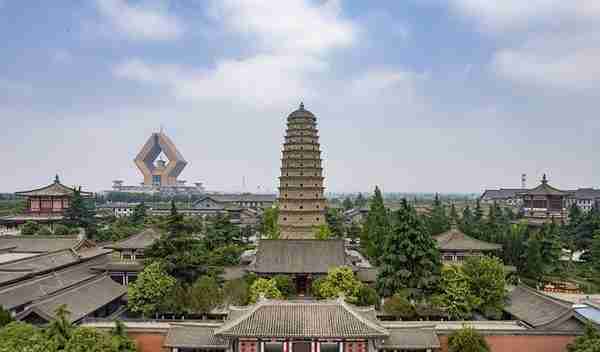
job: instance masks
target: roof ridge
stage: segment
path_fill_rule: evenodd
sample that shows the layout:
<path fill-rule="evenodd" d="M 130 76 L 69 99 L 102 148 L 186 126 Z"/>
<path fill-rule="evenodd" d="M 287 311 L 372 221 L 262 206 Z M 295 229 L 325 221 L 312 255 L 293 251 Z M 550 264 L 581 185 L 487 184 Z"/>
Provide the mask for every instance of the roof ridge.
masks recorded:
<path fill-rule="evenodd" d="M 382 326 L 371 321 L 366 318 L 358 313 L 351 307 L 345 302 L 344 298 L 340 297 L 337 301 L 343 308 L 364 324 L 374 329 L 375 330 L 380 332 L 386 336 L 388 336 L 389 332 Z"/>
<path fill-rule="evenodd" d="M 230 328 L 235 325 L 236 325 L 247 318 L 261 307 L 262 307 L 264 302 L 259 301 L 250 308 L 245 312 L 235 319 L 234 319 L 230 321 L 225 321 L 223 325 L 214 331 L 214 335 L 222 334 L 226 329 Z"/>
<path fill-rule="evenodd" d="M 75 284 L 64 288 L 64 289 L 55 292 L 40 299 L 33 301 L 36 302 L 32 304 L 33 307 L 37 306 L 42 303 L 49 300 L 59 297 L 69 292 L 74 288 L 80 288 L 85 287 L 93 283 L 95 283 L 106 277 L 111 278 L 104 273 L 101 273 L 86 279 Z"/>

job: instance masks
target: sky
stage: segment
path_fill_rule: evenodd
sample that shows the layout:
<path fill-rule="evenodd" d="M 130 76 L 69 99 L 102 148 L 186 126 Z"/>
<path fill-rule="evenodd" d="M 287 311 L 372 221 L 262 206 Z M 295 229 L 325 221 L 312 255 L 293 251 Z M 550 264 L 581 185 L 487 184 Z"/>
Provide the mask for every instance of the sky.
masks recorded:
<path fill-rule="evenodd" d="M 11 192 L 46 186 L 58 172 L 63 183 L 94 191 L 110 189 L 112 180 L 121 179 L 127 184 L 138 184 L 142 178 L 132 161 L 150 134 L 163 128 L 189 163 L 180 179 L 204 183 L 210 191 L 276 191 L 286 117 L 302 102 L 317 116 L 328 192 L 366 192 L 378 185 L 386 192 L 479 192 L 488 188 L 519 187 L 522 172 L 528 175 L 528 187 L 534 187 L 545 172 L 553 185 L 561 188 L 600 187 L 600 147 L 598 107 L 600 84 L 600 2 L 585 0 L 405 0 L 401 1 L 319 0 L 123 0 L 41 1 L 0 0 L 0 192 Z"/>

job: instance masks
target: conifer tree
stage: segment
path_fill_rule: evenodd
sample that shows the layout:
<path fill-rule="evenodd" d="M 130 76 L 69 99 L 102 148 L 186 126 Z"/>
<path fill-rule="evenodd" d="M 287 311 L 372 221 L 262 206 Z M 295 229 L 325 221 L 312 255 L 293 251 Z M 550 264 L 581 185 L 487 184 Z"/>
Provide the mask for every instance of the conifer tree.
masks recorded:
<path fill-rule="evenodd" d="M 429 216 L 427 218 L 428 225 L 430 233 L 433 236 L 440 234 L 450 229 L 450 220 L 446 214 L 445 207 L 442 203 L 439 197 L 438 192 L 435 195 L 433 206 Z"/>
<path fill-rule="evenodd" d="M 379 188 L 376 185 L 373 197 L 370 201 L 370 206 L 366 221 L 363 227 L 363 232 L 361 240 L 361 244 L 365 250 L 368 257 L 372 260 L 376 266 L 379 262 L 379 256 L 381 255 L 384 240 L 390 232 L 390 222 L 388 213 L 384 205 L 382 194 Z"/>
<path fill-rule="evenodd" d="M 393 229 L 383 238 L 380 261 L 380 268 L 376 283 L 379 294 L 387 298 L 402 289 L 412 289 L 418 291 L 430 291 L 435 288 L 439 279 L 441 267 L 440 255 L 436 242 L 429 234 L 426 228 L 416 213 L 415 209 L 404 199 L 401 208 L 393 213 Z"/>
<path fill-rule="evenodd" d="M 452 203 L 450 208 L 450 212 L 449 219 L 450 217 L 450 222 L 454 224 L 459 224 L 460 220 L 456 207 L 454 203 Z"/>

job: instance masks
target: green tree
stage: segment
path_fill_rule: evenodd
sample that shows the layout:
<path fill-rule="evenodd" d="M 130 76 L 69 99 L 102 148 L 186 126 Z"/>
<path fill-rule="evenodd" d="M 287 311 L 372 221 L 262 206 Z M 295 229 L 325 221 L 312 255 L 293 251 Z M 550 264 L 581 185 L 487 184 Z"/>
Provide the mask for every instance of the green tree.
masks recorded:
<path fill-rule="evenodd" d="M 261 296 L 270 299 L 279 299 L 283 297 L 281 292 L 277 288 L 275 280 L 273 279 L 258 278 L 254 281 L 250 287 L 250 292 L 249 303 L 256 303 Z"/>
<path fill-rule="evenodd" d="M 205 244 L 208 250 L 213 250 L 220 247 L 237 244 L 241 244 L 240 231 L 238 227 L 231 223 L 231 220 L 228 215 L 222 215 L 220 214 L 210 219 L 211 220 L 206 227 L 205 235 L 204 233 Z"/>
<path fill-rule="evenodd" d="M 590 321 L 586 325 L 585 330 L 583 335 L 576 338 L 572 343 L 567 346 L 567 352 L 600 352 L 600 334 L 595 326 Z"/>
<path fill-rule="evenodd" d="M 349 303 L 354 303 L 358 302 L 360 290 L 363 284 L 356 278 L 352 269 L 346 266 L 330 268 L 327 275 L 322 281 L 318 283 L 318 298 L 337 298 L 342 294 Z"/>
<path fill-rule="evenodd" d="M 345 235 L 344 220 L 340 209 L 336 208 L 328 208 L 326 212 L 326 222 L 328 227 L 330 231 L 330 236 L 328 237 L 343 238 Z"/>
<path fill-rule="evenodd" d="M 143 224 L 147 216 L 147 207 L 144 202 L 141 202 L 135 207 L 130 219 L 133 224 L 139 225 Z"/>
<path fill-rule="evenodd" d="M 450 209 L 449 219 L 451 223 L 458 224 L 459 224 L 460 220 L 456 207 L 454 203 L 452 203 Z"/>
<path fill-rule="evenodd" d="M 58 350 L 62 350 L 70 339 L 72 335 L 74 327 L 69 318 L 70 313 L 67 308 L 68 307 L 64 304 L 58 307 L 55 311 L 56 317 L 49 325 L 47 332 L 52 343 Z"/>
<path fill-rule="evenodd" d="M 520 272 L 524 269 L 524 265 L 523 260 L 526 255 L 526 240 L 528 236 L 528 227 L 526 223 L 521 223 L 519 224 L 510 224 L 505 230 L 501 242 L 502 246 L 502 259 L 505 264 L 517 267 Z"/>
<path fill-rule="evenodd" d="M 376 283 L 378 293 L 384 297 L 388 297 L 402 289 L 414 289 L 422 292 L 431 291 L 436 288 L 440 273 L 441 261 L 437 243 L 429 234 L 426 228 L 416 213 L 415 209 L 404 199 L 401 208 L 393 213 L 393 228 L 390 234 L 383 238 L 383 246 L 381 251 L 380 268 Z"/>
<path fill-rule="evenodd" d="M 551 224 L 545 224 L 541 229 L 538 236 L 541 242 L 541 254 L 544 266 L 544 273 L 549 274 L 556 270 L 559 264 L 560 257 L 562 253 L 562 244 L 560 240 L 560 236 L 559 229 L 556 223 L 553 220 Z"/>
<path fill-rule="evenodd" d="M 541 242 L 538 238 L 537 234 L 533 233 L 527 241 L 526 246 L 526 251 L 524 273 L 527 276 L 534 279 L 539 280 L 543 274 L 544 270 L 544 263 L 541 251 Z"/>
<path fill-rule="evenodd" d="M 600 274 L 600 230 L 596 230 L 594 233 L 593 239 L 591 245 L 590 252 L 591 264 L 594 271 L 598 274 Z"/>
<path fill-rule="evenodd" d="M 449 352 L 489 352 L 490 348 L 488 344 L 483 335 L 473 328 L 464 326 L 462 329 L 456 331 L 449 335 L 448 340 Z"/>
<path fill-rule="evenodd" d="M 384 312 L 388 315 L 404 320 L 413 320 L 417 318 L 417 314 L 415 305 L 409 300 L 408 294 L 404 291 L 400 291 L 385 300 L 382 308 Z"/>
<path fill-rule="evenodd" d="M 141 313 L 144 317 L 148 317 L 152 314 L 157 312 L 159 308 L 164 304 L 167 297 L 172 293 L 177 281 L 165 271 L 159 262 L 154 262 L 144 268 L 135 282 L 128 287 L 128 307 L 135 313 Z"/>
<path fill-rule="evenodd" d="M 111 352 L 115 351 L 111 342 L 110 336 L 95 329 L 87 327 L 76 327 L 74 330 L 70 339 L 67 343 L 64 349 L 65 352 Z"/>
<path fill-rule="evenodd" d="M 14 320 L 9 312 L 6 310 L 0 305 L 0 328 L 1 328 L 9 324 L 10 323 Z"/>
<path fill-rule="evenodd" d="M 363 207 L 368 203 L 367 199 L 361 194 L 363 193 L 358 193 L 358 194 L 354 201 L 354 207 L 358 208 L 362 208 Z"/>
<path fill-rule="evenodd" d="M 262 216 L 260 230 L 263 236 L 270 239 L 278 239 L 280 236 L 280 232 L 278 223 L 279 213 L 279 207 L 274 207 L 272 208 L 265 208 Z"/>
<path fill-rule="evenodd" d="M 210 276 L 206 275 L 199 278 L 190 289 L 189 298 L 190 296 L 190 311 L 196 313 L 201 313 L 203 314 L 208 313 L 213 309 L 220 305 L 223 301 L 223 294 L 221 289 L 215 279 Z"/>
<path fill-rule="evenodd" d="M 39 236 L 48 237 L 53 235 L 52 231 L 46 226 L 41 226 L 39 230 L 37 231 L 36 235 Z"/>
<path fill-rule="evenodd" d="M 119 320 L 115 320 L 115 328 L 110 331 L 112 351 L 117 352 L 136 352 L 137 350 L 136 344 L 127 334 L 125 330 L 125 325 Z"/>
<path fill-rule="evenodd" d="M 342 206 L 345 211 L 346 210 L 352 209 L 354 206 L 354 204 L 351 198 L 349 197 L 345 197 L 342 203 Z"/>
<path fill-rule="evenodd" d="M 296 287 L 292 279 L 287 275 L 277 275 L 272 278 L 275 282 L 277 288 L 281 293 L 284 298 L 287 298 L 296 294 Z"/>
<path fill-rule="evenodd" d="M 72 234 L 72 230 L 68 227 L 62 224 L 56 224 L 54 227 L 54 235 L 59 236 L 67 236 L 71 234 Z"/>
<path fill-rule="evenodd" d="M 243 278 L 239 278 L 225 282 L 223 286 L 224 302 L 228 305 L 243 306 L 248 304 L 249 298 L 249 289 L 250 285 L 248 284 L 247 280 Z"/>
<path fill-rule="evenodd" d="M 429 229 L 429 233 L 433 236 L 440 234 L 450 229 L 450 220 L 446 213 L 445 207 L 442 203 L 439 196 L 436 192 L 433 205 L 429 215 L 427 218 L 427 225 Z"/>
<path fill-rule="evenodd" d="M 470 289 L 468 278 L 458 266 L 450 265 L 452 266 L 445 266 L 442 271 L 441 290 L 441 294 L 437 295 L 432 298 L 432 302 L 437 306 L 442 307 L 446 310 L 451 319 L 462 320 L 470 318 L 474 310 L 481 305 L 481 299 L 475 296 Z"/>
<path fill-rule="evenodd" d="M 50 340 L 46 337 L 40 329 L 29 324 L 21 322 L 13 322 L 0 329 L 0 352 L 55 352 L 57 350 Z"/>
<path fill-rule="evenodd" d="M 73 195 L 71 197 L 69 207 L 65 210 L 63 223 L 70 227 L 79 227 L 84 228 L 88 237 L 91 238 L 95 235 L 96 227 L 95 211 L 93 209 L 92 205 L 81 196 L 81 187 L 77 187 L 74 191 Z"/>
<path fill-rule="evenodd" d="M 359 306 L 372 306 L 377 304 L 378 298 L 377 291 L 373 288 L 364 284 L 362 284 L 359 289 L 357 296 L 357 300 L 353 303 Z"/>
<path fill-rule="evenodd" d="M 315 227 L 314 232 L 314 237 L 319 240 L 326 240 L 331 238 L 332 236 L 332 232 L 327 224 L 322 224 L 320 225 Z"/>
<path fill-rule="evenodd" d="M 506 295 L 506 275 L 502 261 L 497 258 L 484 256 L 482 257 L 468 257 L 462 266 L 462 270 L 466 276 L 469 286 L 470 292 L 482 301 L 477 308 L 480 312 L 489 317 L 500 318 L 505 303 Z"/>
<path fill-rule="evenodd" d="M 27 220 L 21 229 L 21 234 L 24 235 L 34 235 L 38 232 L 40 228 L 39 224 L 36 223 L 32 221 L 28 221 Z"/>
<path fill-rule="evenodd" d="M 368 257 L 372 260 L 375 265 L 379 265 L 379 258 L 382 252 L 384 239 L 387 237 L 390 231 L 390 223 L 388 213 L 384 205 L 382 193 L 376 185 L 373 197 L 370 201 L 370 206 L 366 221 L 363 227 L 363 231 L 361 241 L 361 245 L 364 249 Z"/>

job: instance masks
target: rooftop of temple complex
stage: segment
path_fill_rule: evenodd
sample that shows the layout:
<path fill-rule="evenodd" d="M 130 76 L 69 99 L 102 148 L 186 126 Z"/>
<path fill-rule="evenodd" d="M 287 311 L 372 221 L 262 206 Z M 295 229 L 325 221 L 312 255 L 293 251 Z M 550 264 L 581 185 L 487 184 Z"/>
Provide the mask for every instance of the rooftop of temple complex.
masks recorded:
<path fill-rule="evenodd" d="M 105 246 L 105 248 L 109 248 L 118 250 L 135 249 L 144 249 L 151 246 L 154 242 L 160 238 L 161 234 L 154 229 L 148 228 L 121 241 Z"/>
<path fill-rule="evenodd" d="M 71 196 L 75 193 L 75 189 L 64 185 L 60 182 L 58 175 L 56 175 L 54 182 L 49 185 L 36 189 L 27 191 L 15 192 L 15 195 L 19 196 L 32 197 L 55 196 Z M 84 197 L 92 197 L 94 193 L 81 191 L 81 195 Z"/>
<path fill-rule="evenodd" d="M 461 231 L 454 227 L 452 229 L 439 235 L 435 236 L 435 238 L 441 251 L 490 251 L 502 249 L 502 245 L 482 241 L 468 236 Z"/>
<path fill-rule="evenodd" d="M 520 195 L 535 196 L 549 195 L 556 196 L 568 196 L 573 194 L 569 191 L 563 191 L 556 188 L 548 184 L 547 176 L 544 174 L 540 185 L 532 189 L 526 190 L 519 193 Z"/>

